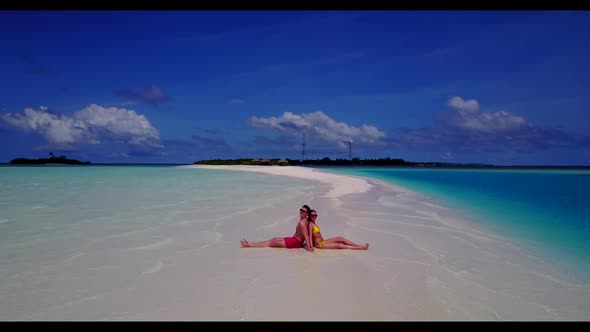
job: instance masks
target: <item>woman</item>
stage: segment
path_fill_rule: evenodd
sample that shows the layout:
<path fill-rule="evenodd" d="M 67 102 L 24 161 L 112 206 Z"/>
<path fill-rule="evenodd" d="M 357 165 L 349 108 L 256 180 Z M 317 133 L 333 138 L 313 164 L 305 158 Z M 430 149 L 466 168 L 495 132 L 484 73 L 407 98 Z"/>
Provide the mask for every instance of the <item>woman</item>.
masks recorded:
<path fill-rule="evenodd" d="M 308 233 L 308 237 L 312 239 L 313 246 L 319 249 L 340 249 L 363 250 L 367 250 L 370 244 L 360 245 L 355 243 L 343 237 L 337 237 L 326 239 L 323 238 L 320 229 L 316 224 L 318 215 L 315 210 L 311 210 L 308 214 L 309 218 Z"/>
<path fill-rule="evenodd" d="M 258 247 L 270 247 L 294 249 L 297 248 L 303 248 L 302 242 L 310 243 L 311 239 L 307 231 L 309 222 L 307 216 L 311 210 L 308 205 L 304 205 L 300 208 L 299 213 L 300 219 L 296 227 L 295 234 L 291 237 L 276 237 L 269 240 L 249 243 L 251 242 L 244 239 L 241 240 L 241 247 L 245 248 Z M 314 251 L 313 247 L 308 246 L 307 251 Z"/>

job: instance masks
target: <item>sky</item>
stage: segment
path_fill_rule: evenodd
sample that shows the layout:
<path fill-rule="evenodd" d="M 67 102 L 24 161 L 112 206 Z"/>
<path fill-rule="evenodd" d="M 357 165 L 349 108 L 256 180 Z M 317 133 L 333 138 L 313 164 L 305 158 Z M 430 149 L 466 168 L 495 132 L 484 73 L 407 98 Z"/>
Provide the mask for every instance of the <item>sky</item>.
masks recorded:
<path fill-rule="evenodd" d="M 399 158 L 408 161 L 526 165 L 590 166 L 590 122 L 587 112 L 590 101 L 590 11 L 388 11 L 320 10 L 177 11 L 173 10 L 131 11 L 69 11 L 0 11 L 0 162 L 6 163 L 15 158 L 46 158 L 51 153 L 94 163 L 164 163 L 187 164 L 206 159 L 263 158 L 302 159 L 302 146 L 305 138 L 305 159 L 347 159 L 351 148 L 353 158 Z"/>

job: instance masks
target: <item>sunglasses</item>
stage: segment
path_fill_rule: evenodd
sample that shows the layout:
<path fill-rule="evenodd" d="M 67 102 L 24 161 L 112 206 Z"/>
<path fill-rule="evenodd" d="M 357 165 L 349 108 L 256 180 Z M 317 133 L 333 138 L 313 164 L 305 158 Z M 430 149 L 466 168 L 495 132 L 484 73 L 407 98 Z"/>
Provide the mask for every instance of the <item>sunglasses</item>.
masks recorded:
<path fill-rule="evenodd" d="M 312 214 L 309 216 L 313 217 L 317 217 L 319 215 L 315 214 Z"/>
<path fill-rule="evenodd" d="M 303 209 L 300 209 L 299 212 L 302 213 L 300 212 L 304 213 L 307 213 L 307 211 Z"/>

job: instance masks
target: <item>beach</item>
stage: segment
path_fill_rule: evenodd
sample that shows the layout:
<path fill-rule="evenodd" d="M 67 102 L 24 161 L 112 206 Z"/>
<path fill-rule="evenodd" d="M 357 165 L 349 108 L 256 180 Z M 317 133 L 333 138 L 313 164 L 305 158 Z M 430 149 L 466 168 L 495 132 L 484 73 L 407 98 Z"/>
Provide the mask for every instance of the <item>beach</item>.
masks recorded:
<path fill-rule="evenodd" d="M 398 185 L 364 177 L 334 174 L 315 168 L 291 166 L 219 166 L 187 165 L 170 167 L 142 166 L 119 166 L 28 168 L 6 168 L 0 174 L 2 211 L 0 217 L 0 321 L 376 321 L 535 321 L 588 320 L 590 309 L 590 283 L 517 242 L 498 235 L 458 209 L 451 208 L 423 194 Z M 308 204 L 319 213 L 318 222 L 324 238 L 343 236 L 359 244 L 370 243 L 369 250 L 317 250 L 270 248 L 240 248 L 240 240 L 258 241 L 294 235 L 301 205 Z"/>
<path fill-rule="evenodd" d="M 277 176 L 287 176 L 316 181 L 325 185 L 305 202 L 293 202 L 293 211 L 306 202 L 319 213 L 318 223 L 325 238 L 343 236 L 358 243 L 370 243 L 369 251 L 325 250 L 308 251 L 267 248 L 243 248 L 235 253 L 234 269 L 227 275 L 239 274 L 242 281 L 231 301 L 237 312 L 241 312 L 239 319 L 254 320 L 532 320 L 586 320 L 590 311 L 590 294 L 587 282 L 575 280 L 525 248 L 493 233 L 456 211 L 441 205 L 429 198 L 405 188 L 370 179 L 330 174 L 312 168 L 269 166 L 195 166 L 186 167 L 256 172 Z M 241 230 L 240 234 L 231 234 L 237 245 L 240 238 L 256 241 L 276 236 L 291 236 L 295 221 L 289 227 L 275 228 L 273 233 L 260 233 L 252 229 Z M 221 287 L 237 285 L 228 278 L 219 282 Z M 211 312 L 212 317 L 225 317 L 220 308 Z"/>

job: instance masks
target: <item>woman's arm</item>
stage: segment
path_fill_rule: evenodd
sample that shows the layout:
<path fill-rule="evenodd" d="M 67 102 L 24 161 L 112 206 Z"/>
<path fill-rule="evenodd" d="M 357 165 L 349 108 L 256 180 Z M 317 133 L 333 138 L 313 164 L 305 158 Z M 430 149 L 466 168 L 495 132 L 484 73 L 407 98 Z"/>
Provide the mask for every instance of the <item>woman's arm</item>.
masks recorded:
<path fill-rule="evenodd" d="M 308 236 L 310 240 L 307 244 L 313 247 L 313 234 L 314 224 L 312 222 L 308 222 Z"/>

